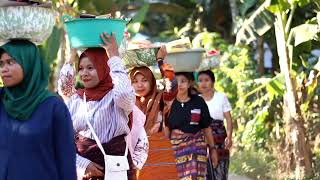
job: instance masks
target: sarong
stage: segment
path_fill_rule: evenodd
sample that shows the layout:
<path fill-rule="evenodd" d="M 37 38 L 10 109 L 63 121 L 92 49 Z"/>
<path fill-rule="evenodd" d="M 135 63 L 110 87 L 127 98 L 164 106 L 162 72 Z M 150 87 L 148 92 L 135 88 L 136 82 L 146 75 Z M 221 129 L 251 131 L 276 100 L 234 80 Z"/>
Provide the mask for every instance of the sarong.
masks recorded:
<path fill-rule="evenodd" d="M 177 170 L 178 172 L 178 176 L 180 180 L 203 180 L 206 178 L 207 168 L 207 148 L 204 136 L 202 131 L 195 134 L 188 133 L 178 134 L 173 130 L 171 134 L 171 142 L 173 146 L 175 153 Z"/>
<path fill-rule="evenodd" d="M 215 143 L 218 147 L 217 152 L 218 152 L 219 162 L 218 166 L 215 168 L 213 168 L 212 164 L 208 162 L 208 168 L 207 179 L 210 180 L 227 180 L 228 178 L 229 158 L 229 150 L 225 149 L 225 140 L 227 136 L 226 130 L 224 124 L 222 120 L 213 120 L 210 126 L 211 126 Z"/>
<path fill-rule="evenodd" d="M 174 151 L 171 144 L 169 139 L 165 136 L 163 132 L 161 132 L 154 134 L 148 138 L 150 143 L 149 147 L 149 151 L 148 158 L 145 165 L 144 166 L 140 171 L 138 175 L 138 179 L 141 180 L 177 180 L 178 176 L 177 177 L 177 172 L 174 154 Z"/>

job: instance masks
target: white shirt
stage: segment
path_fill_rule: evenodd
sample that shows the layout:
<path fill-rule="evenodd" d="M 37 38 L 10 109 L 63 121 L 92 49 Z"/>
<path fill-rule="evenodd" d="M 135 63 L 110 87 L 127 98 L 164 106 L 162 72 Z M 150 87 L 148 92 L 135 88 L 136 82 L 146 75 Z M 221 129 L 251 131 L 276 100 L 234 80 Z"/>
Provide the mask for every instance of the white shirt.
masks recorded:
<path fill-rule="evenodd" d="M 213 96 L 209 101 L 205 101 L 207 104 L 210 114 L 211 117 L 215 120 L 219 120 L 223 121 L 224 119 L 224 112 L 227 112 L 232 110 L 232 108 L 228 100 L 227 96 L 223 93 L 215 91 Z"/>

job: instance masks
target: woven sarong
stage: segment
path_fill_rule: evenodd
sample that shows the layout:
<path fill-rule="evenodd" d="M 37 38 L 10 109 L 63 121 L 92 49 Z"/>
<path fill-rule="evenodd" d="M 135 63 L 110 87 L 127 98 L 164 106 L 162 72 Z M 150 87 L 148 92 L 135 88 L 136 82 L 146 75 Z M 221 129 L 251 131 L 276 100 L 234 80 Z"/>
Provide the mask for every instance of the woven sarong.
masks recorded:
<path fill-rule="evenodd" d="M 173 148 L 175 152 L 177 171 L 178 171 L 178 176 L 180 180 L 204 180 L 206 176 L 207 168 L 207 155 L 206 144 L 204 136 L 202 131 L 195 134 L 188 133 L 178 134 L 173 131 L 171 135 L 171 141 Z"/>
<path fill-rule="evenodd" d="M 215 143 L 217 146 L 218 144 L 218 156 L 220 160 L 227 159 L 229 159 L 229 150 L 225 149 L 225 140 L 227 136 L 226 130 L 222 120 L 213 120 L 210 126 L 211 126 Z"/>
<path fill-rule="evenodd" d="M 229 158 L 229 150 L 225 149 L 225 140 L 227 136 L 226 130 L 222 120 L 213 120 L 210 126 L 211 126 L 215 142 L 218 146 L 217 153 L 218 151 L 219 162 L 217 167 L 213 168 L 211 163 L 208 162 L 207 180 L 227 180 L 228 178 Z"/>

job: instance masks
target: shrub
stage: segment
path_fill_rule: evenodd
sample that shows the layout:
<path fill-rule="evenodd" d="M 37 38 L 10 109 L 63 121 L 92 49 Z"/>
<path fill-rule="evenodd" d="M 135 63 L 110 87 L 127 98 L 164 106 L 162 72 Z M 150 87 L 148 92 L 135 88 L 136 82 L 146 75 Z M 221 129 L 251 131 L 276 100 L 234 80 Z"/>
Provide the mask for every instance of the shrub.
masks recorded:
<path fill-rule="evenodd" d="M 239 175 L 246 176 L 250 178 L 260 180 L 275 179 L 276 173 L 276 162 L 274 158 L 270 153 L 263 150 L 247 149 L 249 150 L 243 149 L 245 150 L 237 150 L 232 154 L 231 159 L 229 171 L 232 173 Z"/>

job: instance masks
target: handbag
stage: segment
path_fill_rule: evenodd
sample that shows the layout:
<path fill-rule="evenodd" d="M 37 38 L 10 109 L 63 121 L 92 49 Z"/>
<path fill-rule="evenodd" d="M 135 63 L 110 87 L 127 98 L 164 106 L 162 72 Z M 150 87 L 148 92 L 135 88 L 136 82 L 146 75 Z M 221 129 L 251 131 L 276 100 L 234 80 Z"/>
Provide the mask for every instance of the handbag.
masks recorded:
<path fill-rule="evenodd" d="M 84 92 L 84 100 L 86 111 L 86 121 L 89 128 L 96 142 L 104 157 L 105 167 L 105 169 L 104 180 L 126 180 L 128 179 L 127 172 L 129 169 L 129 163 L 127 158 L 128 152 L 128 146 L 126 142 L 126 145 L 125 152 L 123 156 L 113 155 L 107 155 L 102 146 L 101 142 L 95 132 L 89 120 L 87 101 L 86 103 L 86 96 Z"/>

